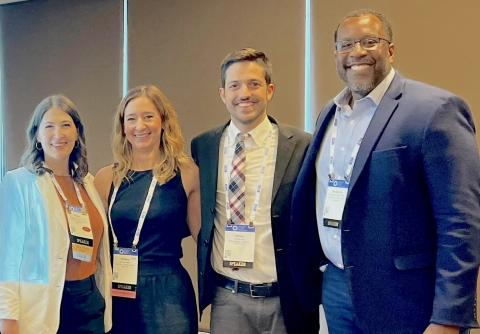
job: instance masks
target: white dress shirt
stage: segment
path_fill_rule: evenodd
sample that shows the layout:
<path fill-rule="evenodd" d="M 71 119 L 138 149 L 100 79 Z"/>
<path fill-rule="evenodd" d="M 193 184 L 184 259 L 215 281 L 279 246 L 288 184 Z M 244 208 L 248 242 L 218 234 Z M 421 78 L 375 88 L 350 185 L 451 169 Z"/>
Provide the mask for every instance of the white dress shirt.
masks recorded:
<path fill-rule="evenodd" d="M 230 170 L 235 146 L 235 139 L 240 130 L 231 122 L 222 135 L 219 147 L 219 155 L 214 226 L 214 236 L 211 260 L 214 271 L 230 278 L 252 283 L 263 283 L 276 282 L 277 280 L 271 223 L 271 202 L 278 141 L 278 129 L 276 125 L 271 123 L 267 117 L 256 128 L 248 132 L 245 141 L 246 154 L 245 179 L 245 189 L 246 193 L 245 214 L 246 222 L 250 222 L 252 215 L 252 209 L 255 198 L 256 189 L 260 181 L 262 186 L 258 206 L 253 223 L 256 228 L 254 261 L 253 268 L 244 268 L 234 269 L 223 266 L 223 253 L 225 228 L 227 220 L 225 183 L 230 181 L 225 179 L 224 166 Z M 262 181 L 261 168 L 266 165 L 265 173 Z M 264 155 L 267 147 L 268 153 Z"/>

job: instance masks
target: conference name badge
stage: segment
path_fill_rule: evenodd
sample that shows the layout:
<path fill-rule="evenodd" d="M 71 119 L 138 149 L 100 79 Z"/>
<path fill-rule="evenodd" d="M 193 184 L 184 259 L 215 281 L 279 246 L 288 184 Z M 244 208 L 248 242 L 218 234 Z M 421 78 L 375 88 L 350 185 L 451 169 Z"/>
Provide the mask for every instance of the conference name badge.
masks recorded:
<path fill-rule="evenodd" d="M 342 218 L 346 202 L 348 191 L 348 184 L 345 180 L 335 179 L 333 180 L 329 180 L 328 185 L 325 202 L 323 214 L 324 226 L 335 228 L 339 228 Z"/>
<path fill-rule="evenodd" d="M 134 248 L 128 248 L 114 247 L 113 254 L 113 269 L 112 292 L 112 296 L 136 299 L 136 292 L 138 272 L 138 249 Z"/>
<path fill-rule="evenodd" d="M 93 234 L 88 216 L 82 208 L 68 207 L 67 210 L 67 219 L 69 223 L 72 254 L 73 258 L 85 262 L 91 262 L 93 254 Z"/>
<path fill-rule="evenodd" d="M 225 228 L 225 239 L 224 244 L 223 265 L 225 267 L 240 268 L 252 268 L 254 262 L 255 240 L 255 226 L 243 224 L 227 224 Z"/>

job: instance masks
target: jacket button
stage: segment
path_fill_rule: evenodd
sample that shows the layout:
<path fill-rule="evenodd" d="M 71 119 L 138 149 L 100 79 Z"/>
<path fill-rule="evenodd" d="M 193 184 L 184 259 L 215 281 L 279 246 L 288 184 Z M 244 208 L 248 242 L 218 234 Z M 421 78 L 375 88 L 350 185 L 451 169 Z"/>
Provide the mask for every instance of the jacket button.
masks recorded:
<path fill-rule="evenodd" d="M 201 273 L 200 271 L 200 276 L 203 277 L 204 275 L 203 270 Z"/>
<path fill-rule="evenodd" d="M 205 241 L 203 242 L 205 247 L 208 246 L 209 242 L 209 240 L 205 239 L 207 240 L 203 240 Z"/>

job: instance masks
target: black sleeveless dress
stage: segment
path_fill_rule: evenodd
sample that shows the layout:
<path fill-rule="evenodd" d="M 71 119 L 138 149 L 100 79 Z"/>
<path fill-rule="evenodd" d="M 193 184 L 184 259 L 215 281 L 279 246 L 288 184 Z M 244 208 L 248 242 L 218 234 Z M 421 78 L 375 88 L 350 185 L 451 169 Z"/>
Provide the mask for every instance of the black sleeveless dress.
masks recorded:
<path fill-rule="evenodd" d="M 198 319 L 194 293 L 190 277 L 179 261 L 182 256 L 181 240 L 190 234 L 186 221 L 187 215 L 187 199 L 179 173 L 176 176 L 163 185 L 157 185 L 140 236 L 138 245 L 139 261 L 137 292 L 136 299 L 113 297 L 113 328 L 111 333 L 132 333 L 141 334 L 166 333 L 171 334 L 198 333 Z M 152 170 L 146 171 L 133 171 L 129 173 L 129 179 L 122 182 L 111 210 L 112 225 L 119 242 L 119 247 L 131 247 L 139 219 L 153 175 Z"/>

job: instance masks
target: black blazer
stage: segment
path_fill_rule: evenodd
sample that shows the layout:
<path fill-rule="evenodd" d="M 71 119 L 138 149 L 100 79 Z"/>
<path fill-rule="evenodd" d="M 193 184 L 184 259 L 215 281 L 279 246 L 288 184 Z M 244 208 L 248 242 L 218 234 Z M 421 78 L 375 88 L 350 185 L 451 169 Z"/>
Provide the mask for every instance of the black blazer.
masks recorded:
<path fill-rule="evenodd" d="M 346 204 L 342 220 L 342 254 L 354 306 L 360 325 L 366 333 L 393 333 L 396 327 L 401 334 L 423 332 L 430 322 L 457 325 L 461 327 L 475 326 L 475 294 L 480 255 L 480 165 L 473 121 L 467 106 L 461 99 L 446 91 L 404 78 L 397 73 L 379 105 L 363 139 L 353 170 Z M 335 112 L 334 103 L 329 103 L 319 115 L 316 131 L 295 186 L 292 208 L 293 222 L 291 234 L 290 256 L 297 260 L 290 262 L 299 295 L 306 306 L 315 308 L 319 301 L 304 290 L 320 289 L 320 276 L 318 268 L 325 260 L 319 242 L 315 212 L 315 161 L 327 127 Z"/>
<path fill-rule="evenodd" d="M 282 310 L 286 326 L 289 333 L 318 333 L 318 311 L 306 313 L 301 308 L 294 294 L 291 277 L 288 269 L 287 258 L 288 238 L 291 196 L 295 181 L 310 140 L 311 136 L 300 130 L 289 126 L 278 125 L 278 144 L 273 186 L 271 212 L 273 241 L 275 250 L 275 258 Z M 198 282 L 200 310 L 203 311 L 212 301 L 215 288 L 215 274 L 210 262 L 213 239 L 216 196 L 219 153 L 219 144 L 227 124 L 202 134 L 193 139 L 191 145 L 192 155 L 200 170 L 202 221 L 202 226 L 199 234 L 197 254 L 198 258 Z M 269 117 L 270 121 L 276 124 L 274 119 Z"/>

